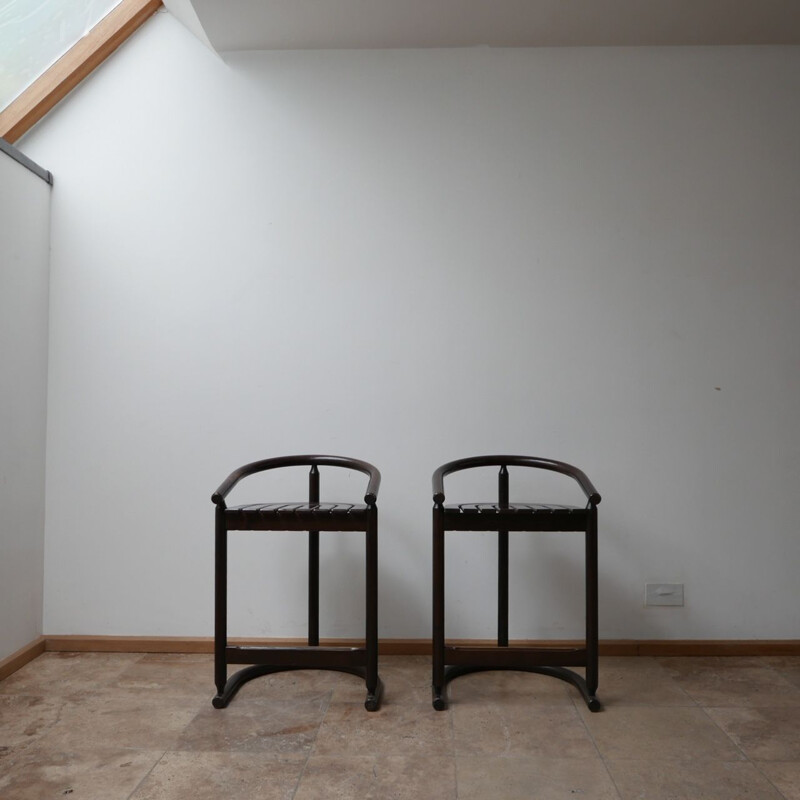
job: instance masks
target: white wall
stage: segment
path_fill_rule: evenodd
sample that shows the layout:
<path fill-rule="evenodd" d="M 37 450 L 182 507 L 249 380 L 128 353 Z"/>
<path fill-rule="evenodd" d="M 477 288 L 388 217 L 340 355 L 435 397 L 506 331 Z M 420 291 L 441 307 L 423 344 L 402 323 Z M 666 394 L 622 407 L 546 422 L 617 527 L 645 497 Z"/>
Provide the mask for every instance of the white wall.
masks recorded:
<path fill-rule="evenodd" d="M 49 226 L 50 210 L 50 185 L 0 150 L 0 660 L 39 637 L 42 631 L 45 507 L 45 448 L 47 377 Z"/>
<path fill-rule="evenodd" d="M 799 278 L 800 48 L 590 49 L 244 53 L 221 61 L 162 12 L 26 139 L 22 147 L 54 169 L 53 236 L 45 629 L 50 634 L 207 635 L 212 631 L 212 492 L 230 469 L 253 459 L 287 453 L 328 452 L 362 457 L 381 467 L 381 635 L 418 638 L 430 633 L 430 473 L 441 462 L 464 455 L 511 451 L 565 460 L 583 467 L 600 490 L 602 637 L 798 638 L 800 540 L 795 499 L 800 472 Z M 245 635 L 300 635 L 305 620 L 302 548 L 296 536 L 240 535 L 232 549 L 232 567 L 241 580 L 231 600 L 231 630 Z M 513 537 L 511 637 L 579 636 L 582 565 L 579 536 Z M 494 617 L 493 543 L 483 534 L 453 539 L 448 562 L 449 634 L 489 637 Z M 354 536 L 323 540 L 323 635 L 356 635 L 360 629 L 361 551 Z M 685 608 L 644 609 L 644 583 L 664 580 L 686 583 Z M 583 499 L 548 482 L 538 498 Z M 277 500 L 303 497 L 303 475 L 296 490 L 277 493 Z M 483 496 L 492 498 L 496 478 L 489 474 Z"/>

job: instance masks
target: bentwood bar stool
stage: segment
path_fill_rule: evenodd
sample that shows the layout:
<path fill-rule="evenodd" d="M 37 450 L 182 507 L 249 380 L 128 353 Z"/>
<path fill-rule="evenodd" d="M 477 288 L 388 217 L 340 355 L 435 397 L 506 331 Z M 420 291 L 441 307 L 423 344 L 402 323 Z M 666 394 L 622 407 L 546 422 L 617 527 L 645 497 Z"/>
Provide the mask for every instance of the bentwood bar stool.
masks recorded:
<path fill-rule="evenodd" d="M 573 684 L 581 693 L 591 711 L 598 711 L 601 707 L 596 695 L 598 680 L 597 506 L 602 498 L 582 470 L 565 463 L 534 457 L 501 455 L 472 457 L 446 463 L 433 473 L 433 707 L 439 711 L 447 708 L 446 686 L 449 681 L 469 673 L 488 670 L 513 670 L 539 673 L 559 678 Z M 585 534 L 586 630 L 584 646 L 579 648 L 509 647 L 508 630 L 508 535 L 509 531 L 577 531 Z M 445 535 L 446 531 L 498 531 L 498 630 L 496 647 L 469 647 L 447 646 L 445 639 Z M 588 499 L 586 507 L 509 502 L 509 467 L 527 467 L 554 471 L 571 477 L 578 482 Z M 499 466 L 498 503 L 445 504 L 444 476 L 458 471 L 487 466 Z M 576 666 L 586 667 L 586 679 L 568 668 Z"/>
<path fill-rule="evenodd" d="M 379 470 L 367 462 L 350 458 L 318 455 L 300 455 L 273 458 L 251 463 L 232 472 L 213 495 L 212 500 L 216 505 L 215 608 L 215 679 L 217 694 L 212 701 L 215 708 L 225 708 L 243 683 L 257 677 L 281 671 L 304 669 L 326 669 L 354 674 L 365 679 L 367 691 L 365 707 L 372 712 L 379 708 L 383 687 L 378 675 L 377 581 L 378 516 L 376 503 L 380 480 Z M 229 646 L 227 638 L 227 543 L 229 531 L 308 531 L 309 551 L 308 624 L 308 645 L 299 647 L 251 647 Z M 363 531 L 366 539 L 366 647 L 319 647 L 319 531 Z M 242 478 L 263 471 L 292 466 L 310 466 L 307 502 L 274 502 L 226 507 L 225 497 Z M 320 502 L 320 466 L 338 467 L 365 473 L 369 479 L 364 504 Z M 253 665 L 237 672 L 227 679 L 228 663 Z"/>

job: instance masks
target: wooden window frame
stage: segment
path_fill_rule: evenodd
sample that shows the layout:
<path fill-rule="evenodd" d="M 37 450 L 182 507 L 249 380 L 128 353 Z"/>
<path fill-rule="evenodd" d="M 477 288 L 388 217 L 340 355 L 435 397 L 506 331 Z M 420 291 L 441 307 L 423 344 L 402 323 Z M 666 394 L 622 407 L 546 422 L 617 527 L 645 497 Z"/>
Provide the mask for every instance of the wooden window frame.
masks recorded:
<path fill-rule="evenodd" d="M 34 125 L 127 39 L 162 6 L 162 0 L 123 0 L 119 4 L 0 113 L 0 137 L 11 143 L 15 142 Z"/>

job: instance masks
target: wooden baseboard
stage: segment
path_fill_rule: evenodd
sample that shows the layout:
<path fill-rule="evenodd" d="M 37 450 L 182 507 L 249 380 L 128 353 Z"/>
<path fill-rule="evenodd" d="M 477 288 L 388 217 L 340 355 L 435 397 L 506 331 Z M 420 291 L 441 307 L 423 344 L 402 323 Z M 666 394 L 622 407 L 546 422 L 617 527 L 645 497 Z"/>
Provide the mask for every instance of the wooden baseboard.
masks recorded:
<path fill-rule="evenodd" d="M 174 653 L 213 653 L 213 639 L 209 637 L 149 637 L 113 636 L 62 635 L 46 637 L 46 651 L 51 652 L 63 652 Z"/>
<path fill-rule="evenodd" d="M 665 657 L 686 656 L 690 657 L 711 656 L 800 656 L 800 640 L 644 640 L 637 643 L 637 656 L 661 656 Z"/>
<path fill-rule="evenodd" d="M 9 676 L 44 652 L 79 652 L 211 654 L 215 651 L 213 637 L 139 637 L 117 636 L 63 635 L 40 637 L 0 662 L 0 680 Z M 430 641 L 423 639 L 394 639 L 380 642 L 381 655 L 431 655 Z M 303 646 L 306 640 L 298 638 L 286 639 L 232 638 L 229 644 L 247 646 Z M 363 640 L 349 639 L 321 639 L 320 643 L 325 646 L 363 647 Z"/>
<path fill-rule="evenodd" d="M 54 652 L 131 652 L 154 653 L 214 653 L 214 641 L 212 637 L 140 637 L 64 635 L 46 637 L 46 650 Z M 431 645 L 429 640 L 421 639 L 387 639 L 381 641 L 379 646 L 381 655 L 431 655 Z M 302 646 L 307 642 L 302 638 L 275 638 L 271 639 L 231 637 L 229 644 L 243 646 L 281 646 L 285 647 Z M 321 639 L 320 644 L 324 646 L 355 647 L 363 646 L 363 639 Z"/>
<path fill-rule="evenodd" d="M 39 636 L 38 638 L 18 650 L 14 653 L 4 659 L 0 660 L 0 680 L 4 679 L 34 659 L 46 650 L 46 642 L 45 637 Z"/>
<path fill-rule="evenodd" d="M 4 679 L 44 652 L 181 653 L 213 653 L 213 637 L 142 637 L 120 636 L 52 635 L 39 637 L 0 662 L 0 680 Z M 714 656 L 800 656 L 800 640 L 602 640 L 599 644 L 600 656 L 680 656 L 691 657 Z M 380 641 L 380 654 L 385 655 L 410 655 L 431 656 L 431 640 L 421 639 L 385 639 Z M 300 638 L 280 639 L 231 638 L 230 644 L 250 646 L 302 646 L 306 641 Z M 582 641 L 558 640 L 513 640 L 510 646 L 531 647 L 541 646 L 571 648 L 582 646 Z M 331 646 L 363 646 L 363 640 L 351 639 L 322 639 L 320 644 Z M 447 643 L 459 646 L 492 646 L 493 640 L 457 639 Z"/>
<path fill-rule="evenodd" d="M 599 644 L 600 656 L 800 656 L 800 640 L 601 640 Z M 178 653 L 213 653 L 213 637 L 146 637 L 65 635 L 44 637 L 40 651 L 107 652 Z M 429 639 L 382 639 L 379 652 L 383 655 L 431 655 L 431 643 Z M 230 644 L 249 646 L 302 646 L 306 641 L 300 638 L 262 639 L 231 638 Z M 582 641 L 516 640 L 510 646 L 531 647 L 541 646 L 570 648 L 582 646 Z M 363 639 L 322 639 L 320 644 L 332 646 L 363 646 Z M 492 646 L 492 640 L 459 639 L 447 641 L 451 644 L 461 646 Z"/>

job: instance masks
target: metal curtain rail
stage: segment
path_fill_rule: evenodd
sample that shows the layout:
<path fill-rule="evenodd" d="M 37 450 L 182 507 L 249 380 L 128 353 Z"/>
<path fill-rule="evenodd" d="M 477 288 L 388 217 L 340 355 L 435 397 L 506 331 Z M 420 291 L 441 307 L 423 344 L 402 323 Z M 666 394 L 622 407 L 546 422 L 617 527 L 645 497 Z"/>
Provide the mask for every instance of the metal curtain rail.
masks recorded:
<path fill-rule="evenodd" d="M 5 153 L 49 184 L 53 186 L 53 178 L 52 173 L 44 169 L 29 158 L 11 144 L 0 136 L 0 150 Z"/>

